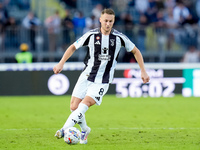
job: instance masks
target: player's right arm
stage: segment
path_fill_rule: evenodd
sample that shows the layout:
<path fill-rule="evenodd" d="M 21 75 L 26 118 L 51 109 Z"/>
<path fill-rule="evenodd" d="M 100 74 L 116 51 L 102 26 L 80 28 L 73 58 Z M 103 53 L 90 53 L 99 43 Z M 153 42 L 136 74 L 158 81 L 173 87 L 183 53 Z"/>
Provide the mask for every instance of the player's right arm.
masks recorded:
<path fill-rule="evenodd" d="M 55 74 L 57 74 L 61 72 L 66 61 L 71 57 L 74 52 L 75 52 L 76 48 L 73 43 L 72 46 L 71 44 L 65 52 L 63 56 L 59 62 L 56 66 L 54 66 L 53 70 Z"/>
<path fill-rule="evenodd" d="M 54 73 L 57 74 L 61 72 L 65 63 L 71 56 L 75 51 L 77 49 L 83 46 L 88 44 L 88 42 L 86 42 L 88 38 L 89 38 L 91 34 L 95 32 L 96 31 L 91 31 L 93 30 L 89 31 L 86 33 L 71 45 L 69 47 L 65 52 L 59 63 L 53 68 Z"/>

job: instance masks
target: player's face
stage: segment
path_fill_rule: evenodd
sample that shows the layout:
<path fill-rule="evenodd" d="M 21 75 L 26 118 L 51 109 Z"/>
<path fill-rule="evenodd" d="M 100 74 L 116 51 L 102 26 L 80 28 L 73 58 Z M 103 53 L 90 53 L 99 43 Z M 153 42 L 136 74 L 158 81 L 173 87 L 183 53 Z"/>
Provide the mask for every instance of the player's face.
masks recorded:
<path fill-rule="evenodd" d="M 114 15 L 107 14 L 103 14 L 103 16 L 102 14 L 100 18 L 101 28 L 101 32 L 104 34 L 109 34 L 112 28 L 114 23 L 115 17 Z"/>

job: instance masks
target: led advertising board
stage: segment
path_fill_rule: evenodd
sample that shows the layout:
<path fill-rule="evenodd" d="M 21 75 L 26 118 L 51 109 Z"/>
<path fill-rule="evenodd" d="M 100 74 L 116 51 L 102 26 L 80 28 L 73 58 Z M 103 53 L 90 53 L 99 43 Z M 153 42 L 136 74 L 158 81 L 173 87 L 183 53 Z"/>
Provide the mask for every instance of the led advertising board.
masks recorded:
<path fill-rule="evenodd" d="M 173 67 L 174 65 L 169 69 L 164 65 L 157 67 L 151 64 L 148 68 L 150 68 L 146 70 L 150 77 L 150 82 L 145 84 L 142 83 L 140 70 L 136 67 L 133 69 L 127 69 L 128 67 L 123 66 L 117 69 L 116 69 L 113 82 L 111 83 L 107 94 L 114 94 L 118 97 L 172 97 L 176 94 L 181 94 L 186 97 L 194 96 L 195 97 L 200 97 L 200 69 L 190 68 L 183 68 L 178 69 Z M 71 95 L 76 82 L 84 66 L 79 64 L 73 64 L 69 65 L 65 65 L 64 71 L 56 76 L 53 72 L 51 67 L 55 64 L 36 64 L 26 66 L 13 64 L 8 66 L 1 65 L 0 72 L 0 95 Z M 155 67 L 156 69 L 152 68 Z"/>

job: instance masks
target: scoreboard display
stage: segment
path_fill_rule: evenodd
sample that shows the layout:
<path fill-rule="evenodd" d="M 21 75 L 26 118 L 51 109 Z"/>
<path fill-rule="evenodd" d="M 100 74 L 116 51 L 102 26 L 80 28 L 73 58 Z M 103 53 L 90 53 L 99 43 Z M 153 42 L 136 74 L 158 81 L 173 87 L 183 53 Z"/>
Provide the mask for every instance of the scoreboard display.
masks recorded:
<path fill-rule="evenodd" d="M 175 93 L 181 93 L 181 89 L 182 85 L 185 81 L 184 77 L 178 76 L 181 74 L 182 70 L 176 70 L 176 71 L 157 69 L 159 70 L 151 69 L 147 70 L 147 72 L 150 77 L 150 82 L 145 84 L 144 85 L 141 79 L 141 75 L 140 70 L 133 69 L 123 70 L 123 77 L 118 77 L 114 78 L 113 84 L 117 85 L 116 86 L 116 95 L 122 97 L 128 97 L 126 96 L 135 97 L 142 97 L 140 96 L 148 97 L 146 96 L 155 97 L 162 97 L 160 96 L 167 97 L 173 97 Z M 173 73 L 173 75 L 170 74 Z"/>

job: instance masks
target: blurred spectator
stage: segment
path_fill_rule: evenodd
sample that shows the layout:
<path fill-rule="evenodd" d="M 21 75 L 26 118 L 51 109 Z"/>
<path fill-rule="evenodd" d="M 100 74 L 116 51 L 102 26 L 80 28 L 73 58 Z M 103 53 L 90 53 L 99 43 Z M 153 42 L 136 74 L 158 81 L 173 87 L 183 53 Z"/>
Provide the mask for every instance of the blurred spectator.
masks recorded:
<path fill-rule="evenodd" d="M 63 20 L 62 19 L 63 33 L 63 43 L 64 41 L 63 46 L 64 49 L 66 49 L 66 47 L 69 47 L 67 46 L 72 43 L 70 42 L 75 40 L 73 38 L 72 40 L 73 29 L 74 27 L 70 13 L 71 12 L 67 9 L 66 8 L 65 15 L 65 16 Z"/>
<path fill-rule="evenodd" d="M 57 9 L 54 14 L 55 15 L 53 15 L 49 17 L 45 20 L 45 26 L 46 26 L 48 31 L 49 47 L 50 52 L 56 51 L 58 47 L 58 36 L 60 32 L 61 23 L 61 19 L 59 13 L 59 12 Z M 52 57 L 50 57 L 50 61 L 54 61 L 54 58 Z"/>
<path fill-rule="evenodd" d="M 157 12 L 156 15 L 155 21 L 154 24 L 157 31 L 160 29 L 162 30 L 162 29 L 166 27 L 166 22 L 164 17 L 164 13 L 163 10 L 161 10 Z"/>
<path fill-rule="evenodd" d="M 137 41 L 137 46 L 142 52 L 146 50 L 146 45 L 145 47 L 146 42 L 145 44 L 146 36 L 146 28 L 148 24 L 148 20 L 146 16 L 143 14 L 140 15 L 139 24 L 138 36 Z"/>
<path fill-rule="evenodd" d="M 134 26 L 133 19 L 131 15 L 127 12 L 123 14 L 122 13 L 121 19 L 124 25 L 124 32 L 129 39 L 130 37 L 130 40 L 134 40 L 134 30 L 133 32 Z M 136 62 L 134 57 L 132 57 L 132 55 L 130 53 L 124 52 L 124 55 L 122 59 L 123 62 Z"/>
<path fill-rule="evenodd" d="M 16 61 L 19 63 L 32 63 L 33 57 L 32 58 L 32 53 L 27 50 L 29 50 L 29 46 L 25 43 L 22 43 L 20 46 L 20 52 L 17 53 L 15 57 Z"/>
<path fill-rule="evenodd" d="M 190 14 L 189 10 L 184 4 L 182 1 L 183 0 L 177 0 L 176 5 L 174 8 L 173 12 L 174 20 L 181 25 L 182 25 L 183 22 L 188 18 Z"/>
<path fill-rule="evenodd" d="M 197 42 L 198 36 L 198 31 L 196 27 L 197 27 L 197 24 L 198 20 L 195 16 L 195 14 L 193 10 L 192 11 L 192 6 L 190 2 L 187 2 L 187 6 L 190 7 L 190 11 L 186 6 L 182 1 L 183 0 L 177 0 L 177 13 L 179 9 L 179 11 L 180 19 L 178 23 L 179 23 L 181 28 L 179 34 L 179 39 L 181 39 L 181 45 L 187 47 L 190 45 L 192 45 L 197 46 L 198 40 Z M 174 7 L 174 11 L 175 13 L 175 9 Z"/>
<path fill-rule="evenodd" d="M 196 35 L 195 30 L 193 30 L 192 26 L 188 23 L 185 22 L 190 22 L 192 18 L 191 14 L 190 14 L 189 10 L 185 5 L 182 0 L 177 0 L 176 2 L 176 6 L 174 8 L 173 13 L 174 19 L 177 23 L 179 26 L 179 27 L 176 32 L 177 32 L 176 42 L 180 44 L 183 47 L 187 47 L 193 43 L 195 42 L 196 44 L 196 39 L 194 42 L 193 39 L 194 39 Z"/>
<path fill-rule="evenodd" d="M 115 16 L 117 17 L 121 15 L 121 13 L 127 11 L 128 1 L 129 0 L 111 0 L 111 7 L 114 11 L 115 9 Z"/>
<path fill-rule="evenodd" d="M 31 4 L 30 0 L 18 0 L 18 5 L 19 9 L 28 10 L 30 10 L 30 2 Z"/>
<path fill-rule="evenodd" d="M 155 0 L 148 0 L 149 2 L 149 6 L 146 12 L 146 14 L 150 23 L 156 22 L 155 21 L 157 17 L 157 10 L 158 12 L 157 6 Z"/>
<path fill-rule="evenodd" d="M 197 47 L 198 45 L 198 38 L 199 30 L 196 24 L 189 24 L 185 25 L 182 29 L 183 34 L 184 33 L 182 37 L 181 36 L 182 40 L 182 45 L 188 47 L 189 45 L 193 45 Z"/>
<path fill-rule="evenodd" d="M 192 25 L 196 25 L 198 23 L 198 19 L 196 18 L 191 14 L 189 14 L 189 15 L 182 23 L 182 25 L 188 24 Z"/>
<path fill-rule="evenodd" d="M 155 0 L 156 6 L 158 11 L 166 9 L 165 8 L 164 1 L 162 0 Z"/>
<path fill-rule="evenodd" d="M 6 25 L 7 28 L 6 33 L 7 34 L 5 42 L 6 43 L 6 47 L 12 48 L 19 47 L 19 37 L 18 39 L 19 30 L 18 32 L 19 28 L 18 23 L 14 17 L 10 17 L 8 20 L 7 24 Z"/>
<path fill-rule="evenodd" d="M 166 36 L 166 24 L 164 16 L 164 14 L 163 10 L 159 10 L 156 14 L 155 22 L 154 23 L 155 31 L 157 36 L 158 46 L 159 51 L 165 50 L 164 49 L 164 47 L 167 39 Z"/>
<path fill-rule="evenodd" d="M 198 17 L 196 7 L 197 2 L 198 4 L 198 0 L 193 0 L 187 1 L 189 0 L 184 0 L 186 6 L 189 10 L 193 17 L 194 15 L 195 18 Z"/>
<path fill-rule="evenodd" d="M 129 0 L 128 5 L 130 7 L 135 7 L 135 0 Z"/>
<path fill-rule="evenodd" d="M 93 29 L 98 28 L 100 24 L 99 25 L 99 20 L 93 15 L 89 16 L 91 17 L 86 17 L 86 21 L 85 19 L 86 23 L 86 27 L 85 27 L 83 32 L 85 33 L 90 30 Z"/>
<path fill-rule="evenodd" d="M 147 10 L 149 7 L 149 1 L 147 0 L 135 0 L 135 8 L 139 13 L 144 14 Z"/>
<path fill-rule="evenodd" d="M 166 42 L 167 46 L 167 49 L 170 50 L 174 49 L 173 47 L 175 40 L 176 37 L 177 39 L 177 30 L 176 28 L 178 27 L 178 23 L 174 20 L 173 13 L 173 7 L 168 7 L 166 16 L 165 17 L 166 24 L 167 30 L 167 36 L 170 38 L 167 38 L 167 44 Z"/>
<path fill-rule="evenodd" d="M 175 0 L 165 0 L 164 3 L 165 9 L 172 8 L 174 8 L 176 4 Z"/>
<path fill-rule="evenodd" d="M 185 54 L 182 60 L 180 61 L 184 62 L 191 63 L 199 62 L 200 60 L 200 51 L 196 49 L 197 48 L 193 45 L 192 45 L 190 46 L 189 47 L 189 48 L 187 52 Z"/>
<path fill-rule="evenodd" d="M 5 8 L 2 2 L 0 2 L 0 11 L 1 19 L 3 22 L 7 22 L 7 20 L 9 17 L 7 9 Z"/>
<path fill-rule="evenodd" d="M 123 21 L 124 28 L 124 32 L 126 36 L 130 38 L 130 40 L 133 40 L 134 34 L 133 29 L 134 25 L 132 16 L 127 12 L 125 13 L 121 16 L 121 20 Z"/>
<path fill-rule="evenodd" d="M 200 0 L 197 0 L 196 5 L 196 12 L 199 19 L 200 17 Z"/>
<path fill-rule="evenodd" d="M 5 44 L 4 46 L 5 42 L 5 32 L 6 24 L 8 20 L 9 17 L 7 9 L 5 8 L 2 2 L 0 2 L 0 51 L 3 51 L 5 47 L 4 48 Z"/>
<path fill-rule="evenodd" d="M 174 29 L 178 27 L 178 24 L 174 18 L 173 13 L 173 9 L 174 8 L 170 7 L 166 10 L 167 13 L 165 17 L 165 21 L 166 21 L 167 28 L 172 29 Z"/>
<path fill-rule="evenodd" d="M 103 11 L 103 6 L 101 4 L 97 4 L 92 10 L 92 15 L 97 19 L 99 19 L 101 15 L 102 9 Z"/>
<path fill-rule="evenodd" d="M 83 30 L 86 26 L 86 21 L 84 16 L 82 12 L 81 11 L 77 11 L 74 16 L 73 21 L 74 26 L 74 30 L 76 38 L 78 38 L 83 34 Z"/>
<path fill-rule="evenodd" d="M 30 11 L 27 15 L 23 20 L 22 22 L 23 28 L 24 26 L 27 30 L 30 38 L 31 49 L 34 50 L 35 50 L 36 46 L 35 44 L 36 32 L 37 28 L 41 23 L 39 19 L 39 18 L 36 17 L 33 12 Z"/>

